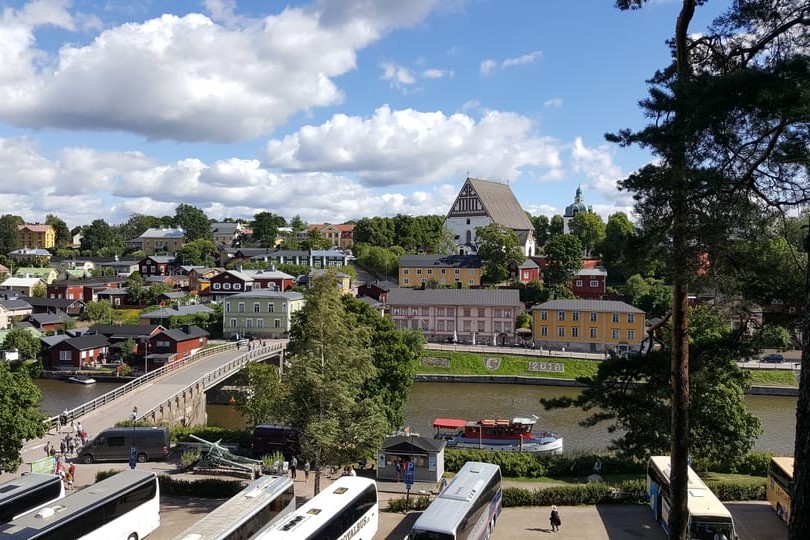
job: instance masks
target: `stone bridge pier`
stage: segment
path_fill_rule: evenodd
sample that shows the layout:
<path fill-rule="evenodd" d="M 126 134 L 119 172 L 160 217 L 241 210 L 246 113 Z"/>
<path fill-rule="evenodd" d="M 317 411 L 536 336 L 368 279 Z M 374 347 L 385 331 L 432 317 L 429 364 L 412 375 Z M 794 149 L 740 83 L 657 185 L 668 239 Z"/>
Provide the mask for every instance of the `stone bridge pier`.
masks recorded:
<path fill-rule="evenodd" d="M 153 423 L 174 426 L 203 426 L 207 425 L 206 400 L 206 394 L 203 382 L 199 382 L 160 404 L 144 416 L 143 420 Z"/>

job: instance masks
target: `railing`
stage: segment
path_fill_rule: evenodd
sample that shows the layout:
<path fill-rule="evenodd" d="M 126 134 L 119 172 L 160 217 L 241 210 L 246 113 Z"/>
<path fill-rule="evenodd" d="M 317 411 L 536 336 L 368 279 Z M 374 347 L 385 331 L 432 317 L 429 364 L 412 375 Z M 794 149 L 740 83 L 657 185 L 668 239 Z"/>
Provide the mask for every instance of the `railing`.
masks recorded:
<path fill-rule="evenodd" d="M 144 418 L 156 412 L 165 405 L 170 407 L 172 402 L 185 393 L 191 391 L 197 386 L 202 385 L 204 391 L 214 386 L 220 381 L 237 372 L 249 363 L 255 362 L 284 350 L 287 344 L 286 340 L 279 342 L 275 342 L 265 346 L 259 345 L 247 350 L 245 353 L 231 360 L 225 364 L 207 373 L 166 399 L 156 406 L 143 413 L 140 417 Z"/>
<path fill-rule="evenodd" d="M 174 363 L 168 363 L 94 399 L 75 408 L 67 411 L 68 420 L 75 420 L 144 386 L 163 376 L 200 359 L 235 349 L 237 345 L 236 341 L 203 349 Z M 45 419 L 46 429 L 58 429 L 60 416 L 66 413 L 58 415 Z M 247 347 L 247 342 L 243 342 Z"/>

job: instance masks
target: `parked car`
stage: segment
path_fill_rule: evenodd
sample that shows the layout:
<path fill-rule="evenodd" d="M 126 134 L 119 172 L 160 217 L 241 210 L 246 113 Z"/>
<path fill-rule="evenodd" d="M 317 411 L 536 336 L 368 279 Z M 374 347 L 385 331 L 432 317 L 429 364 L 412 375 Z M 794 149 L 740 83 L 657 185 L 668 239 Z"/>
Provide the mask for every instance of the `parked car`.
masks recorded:
<path fill-rule="evenodd" d="M 769 354 L 765 356 L 762 360 L 762 362 L 769 363 L 782 363 L 785 359 L 785 358 L 782 354 L 778 354 L 774 353 L 773 354 Z"/>

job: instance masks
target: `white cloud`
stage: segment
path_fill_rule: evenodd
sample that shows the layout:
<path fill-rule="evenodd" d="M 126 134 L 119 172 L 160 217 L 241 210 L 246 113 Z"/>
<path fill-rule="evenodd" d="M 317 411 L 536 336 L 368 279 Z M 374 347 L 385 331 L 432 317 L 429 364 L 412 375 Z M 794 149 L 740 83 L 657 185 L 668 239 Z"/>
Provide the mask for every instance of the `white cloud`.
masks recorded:
<path fill-rule="evenodd" d="M 532 51 L 532 52 L 516 57 L 508 58 L 499 63 L 493 59 L 484 59 L 479 65 L 479 71 L 482 76 L 488 76 L 498 69 L 503 70 L 512 67 L 532 63 L 543 55 L 541 51 Z"/>
<path fill-rule="evenodd" d="M 560 98 L 550 98 L 552 99 L 545 100 L 543 104 L 544 109 L 545 108 L 559 108 L 563 105 L 563 100 Z"/>
<path fill-rule="evenodd" d="M 413 2 L 372 2 L 365 0 L 327 2 L 308 8 L 288 8 L 278 14 L 251 20 L 234 16 L 232 0 L 208 0 L 206 5 L 215 20 L 201 14 L 166 15 L 140 23 L 129 23 L 102 31 L 88 44 L 63 46 L 55 57 L 36 47 L 34 29 L 46 24 L 74 31 L 77 25 L 64 2 L 40 0 L 18 11 L 4 10 L 0 23 L 0 51 L 4 52 L 0 70 L 0 119 L 24 127 L 128 131 L 155 139 L 226 142 L 248 140 L 273 131 L 293 114 L 339 103 L 344 99 L 333 79 L 356 68 L 356 53 L 393 27 L 418 23 L 435 7 L 435 0 L 417 0 Z"/>
<path fill-rule="evenodd" d="M 476 177 L 517 179 L 523 167 L 560 168 L 558 143 L 552 139 L 536 136 L 531 120 L 516 114 L 494 111 L 488 112 L 478 120 L 464 114 L 445 115 L 441 112 L 421 112 L 410 109 L 392 111 L 387 105 L 377 109 L 372 117 L 364 118 L 339 114 L 319 126 L 305 126 L 296 133 L 268 142 L 265 159 L 269 165 L 291 171 L 352 171 L 366 185 L 383 186 L 432 182 L 443 178 L 462 177 L 467 170 Z"/>
<path fill-rule="evenodd" d="M 406 86 L 416 84 L 416 78 L 412 72 L 408 68 L 392 63 L 382 63 L 383 72 L 382 79 L 388 81 L 393 87 L 400 88 Z"/>
<path fill-rule="evenodd" d="M 444 70 L 433 68 L 423 70 L 422 77 L 428 79 L 439 79 L 453 76 L 453 70 Z"/>
<path fill-rule="evenodd" d="M 593 189 L 607 199 L 616 201 L 622 206 L 632 206 L 632 196 L 626 192 L 618 192 L 616 182 L 624 177 L 620 167 L 613 162 L 614 147 L 603 145 L 592 148 L 586 147 L 581 137 L 577 137 L 573 144 L 571 152 L 573 172 L 591 180 Z"/>

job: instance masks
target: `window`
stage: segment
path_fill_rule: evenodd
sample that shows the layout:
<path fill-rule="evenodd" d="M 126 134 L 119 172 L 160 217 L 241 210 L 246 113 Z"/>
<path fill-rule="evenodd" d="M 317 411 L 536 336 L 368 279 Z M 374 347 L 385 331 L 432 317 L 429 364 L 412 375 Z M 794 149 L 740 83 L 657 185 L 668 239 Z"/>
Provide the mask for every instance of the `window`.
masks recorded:
<path fill-rule="evenodd" d="M 546 311 L 541 311 L 541 320 L 548 320 L 548 312 Z"/>
<path fill-rule="evenodd" d="M 494 321 L 493 331 L 497 333 L 501 332 L 502 328 L 501 322 L 500 321 L 496 321 L 495 323 Z"/>
<path fill-rule="evenodd" d="M 441 274 L 443 275 L 446 274 L 446 269 L 442 268 L 441 270 Z"/>
<path fill-rule="evenodd" d="M 257 328 L 263 328 L 264 326 L 264 319 L 258 319 L 257 318 L 256 323 Z"/>
<path fill-rule="evenodd" d="M 548 327 L 546 326 L 541 326 L 541 330 L 540 335 L 543 336 L 548 336 Z"/>
<path fill-rule="evenodd" d="M 225 305 L 225 309 L 224 307 L 225 312 L 229 312 L 231 311 L 230 306 L 230 302 L 226 302 Z"/>
<path fill-rule="evenodd" d="M 579 318 L 580 313 L 576 311 L 572 312 L 572 321 L 579 321 L 580 317 Z"/>
<path fill-rule="evenodd" d="M 245 321 L 247 329 L 248 328 L 252 328 L 253 326 L 253 319 L 247 318 Z"/>
<path fill-rule="evenodd" d="M 596 280 L 591 280 L 590 283 L 590 287 L 593 288 L 598 288 L 599 286 L 599 282 Z"/>
<path fill-rule="evenodd" d="M 467 320 L 466 320 L 464 321 L 463 322 L 463 331 L 467 332 L 471 331 L 471 321 Z"/>
<path fill-rule="evenodd" d="M 213 288 L 216 290 L 222 289 L 221 288 L 221 284 L 217 282 L 213 284 Z"/>
<path fill-rule="evenodd" d="M 485 317 L 485 309 L 481 308 L 478 308 L 477 311 L 477 315 L 480 319 L 481 318 Z"/>
<path fill-rule="evenodd" d="M 559 327 L 558 330 L 558 337 L 565 337 L 565 327 Z"/>
<path fill-rule="evenodd" d="M 471 278 L 468 282 L 468 285 L 473 286 L 475 285 L 475 281 L 472 279 Z"/>
<path fill-rule="evenodd" d="M 595 328 L 590 328 L 590 330 L 589 332 L 590 338 L 597 338 L 597 329 Z"/>
<path fill-rule="evenodd" d="M 407 278 L 404 279 L 404 284 L 407 285 L 409 284 L 409 279 Z"/>
<path fill-rule="evenodd" d="M 447 331 L 451 332 L 455 330 L 455 328 L 454 321 L 447 321 Z"/>
<path fill-rule="evenodd" d="M 424 316 L 428 316 L 429 314 L 429 307 L 422 307 L 421 310 L 421 315 Z"/>
<path fill-rule="evenodd" d="M 430 269 L 427 269 L 427 273 L 428 275 L 432 275 L 432 269 L 428 268 Z"/>
<path fill-rule="evenodd" d="M 511 332 L 512 330 L 512 322 L 510 321 L 507 321 L 503 322 L 503 331 L 506 332 Z"/>
<path fill-rule="evenodd" d="M 239 302 L 238 305 L 237 311 L 240 313 L 244 313 L 245 311 L 245 303 L 243 302 Z"/>
<path fill-rule="evenodd" d="M 512 314 L 511 310 L 507 309 L 503 311 L 503 317 L 506 318 L 511 318 Z"/>
<path fill-rule="evenodd" d="M 627 316 L 627 322 L 630 323 L 634 323 L 635 321 L 635 314 L 631 313 L 628 313 Z"/>
<path fill-rule="evenodd" d="M 282 312 L 285 313 L 287 312 L 287 303 L 283 303 L 281 304 L 282 310 Z"/>
<path fill-rule="evenodd" d="M 635 340 L 635 330 L 628 330 L 627 333 L 627 339 L 630 340 Z"/>
<path fill-rule="evenodd" d="M 409 273 L 409 269 L 405 268 L 407 269 L 403 269 L 403 273 L 404 275 L 408 275 Z"/>
<path fill-rule="evenodd" d="M 412 307 L 411 309 L 411 313 L 409 313 L 413 316 L 417 316 L 418 314 L 418 308 L 416 307 Z"/>
<path fill-rule="evenodd" d="M 422 274 L 422 270 L 423 269 L 419 268 L 415 270 L 417 275 L 421 275 Z"/>
<path fill-rule="evenodd" d="M 460 275 L 460 269 L 454 269 L 454 274 L 456 275 Z"/>
<path fill-rule="evenodd" d="M 465 308 L 463 311 L 463 316 L 465 317 L 469 317 L 471 316 L 471 312 L 470 308 Z"/>
<path fill-rule="evenodd" d="M 447 309 L 447 315 L 448 317 L 452 317 L 455 316 L 455 308 L 449 307 Z"/>
<path fill-rule="evenodd" d="M 619 321 L 619 314 L 617 313 L 613 313 L 612 316 L 612 320 L 614 323 L 618 323 Z"/>
<path fill-rule="evenodd" d="M 485 328 L 485 321 L 481 320 L 477 321 L 477 331 L 480 332 L 484 332 Z"/>
<path fill-rule="evenodd" d="M 443 307 L 438 307 L 437 310 L 437 316 L 442 317 L 445 315 L 445 308 Z"/>
<path fill-rule="evenodd" d="M 442 332 L 440 331 L 444 331 L 444 322 L 443 320 L 439 320 L 438 322 L 437 320 L 437 331 Z"/>
<path fill-rule="evenodd" d="M 227 282 L 222 284 L 224 290 L 230 290 L 231 286 L 231 284 Z"/>
<path fill-rule="evenodd" d="M 268 313 L 274 313 L 275 311 L 275 304 L 271 302 L 269 303 L 268 304 Z"/>
<path fill-rule="evenodd" d="M 495 308 L 493 311 L 493 317 L 496 318 L 501 318 L 502 314 L 501 316 L 502 311 L 501 309 Z M 478 316 L 482 316 L 484 315 L 480 315 Z"/>
<path fill-rule="evenodd" d="M 566 319 L 566 312 L 564 311 L 559 311 L 558 314 L 558 320 L 561 321 L 565 321 Z"/>
<path fill-rule="evenodd" d="M 612 338 L 615 339 L 619 339 L 620 337 L 620 330 L 616 329 L 613 329 L 612 332 Z"/>
<path fill-rule="evenodd" d="M 576 287 L 580 288 L 584 285 L 583 284 L 582 280 L 576 280 L 575 284 L 576 286 Z"/>
<path fill-rule="evenodd" d="M 238 290 L 242 288 L 242 284 L 237 282 L 233 284 L 233 288 L 234 290 Z"/>
<path fill-rule="evenodd" d="M 281 320 L 279 319 L 274 319 L 274 328 L 280 328 L 281 326 Z"/>
<path fill-rule="evenodd" d="M 253 312 L 255 313 L 259 313 L 260 311 L 260 303 L 257 302 L 253 304 Z"/>
<path fill-rule="evenodd" d="M 597 312 L 591 312 L 590 315 L 590 321 L 593 322 L 597 322 L 598 318 L 598 316 Z"/>
<path fill-rule="evenodd" d="M 579 329 L 578 327 L 574 327 L 572 328 L 571 329 L 571 333 L 572 337 L 579 337 Z"/>
<path fill-rule="evenodd" d="M 237 327 L 237 319 L 235 318 L 231 318 L 230 321 L 230 327 L 233 328 Z"/>

